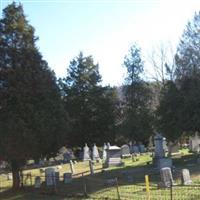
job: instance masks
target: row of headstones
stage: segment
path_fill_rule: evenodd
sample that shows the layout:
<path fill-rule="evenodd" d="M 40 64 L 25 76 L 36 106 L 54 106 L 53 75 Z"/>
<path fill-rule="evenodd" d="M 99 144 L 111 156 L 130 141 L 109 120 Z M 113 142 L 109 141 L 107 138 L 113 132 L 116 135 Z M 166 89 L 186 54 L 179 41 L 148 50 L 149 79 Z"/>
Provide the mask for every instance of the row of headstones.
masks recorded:
<path fill-rule="evenodd" d="M 56 171 L 55 168 L 51 167 L 52 168 L 46 168 L 44 172 L 45 172 L 45 181 L 47 186 L 53 186 L 57 185 L 58 181 L 59 183 L 60 177 L 59 171 Z M 66 184 L 71 182 L 72 180 L 72 176 L 74 173 L 75 172 L 73 162 L 70 162 L 70 166 L 71 172 L 69 173 L 64 173 L 63 176 L 63 182 Z M 35 179 L 35 188 L 40 188 L 41 184 L 41 179 L 38 175 Z M 93 175 L 94 173 L 94 166 L 92 161 L 90 159 L 89 162 L 90 174 Z"/>
<path fill-rule="evenodd" d="M 60 179 L 60 175 L 59 172 L 55 172 L 54 168 L 47 168 L 47 170 L 45 172 L 45 178 L 46 186 L 56 186 L 58 183 Z M 63 176 L 63 181 L 66 185 L 66 183 L 70 183 L 72 180 L 72 173 L 64 173 Z M 36 176 L 35 179 L 35 188 L 40 188 L 41 186 L 41 178 L 40 176 Z"/>
<path fill-rule="evenodd" d="M 144 144 L 134 145 L 130 144 L 130 145 L 125 144 L 121 146 L 121 152 L 122 156 L 127 156 L 133 153 L 138 153 L 136 154 L 143 153 L 146 151 Z M 97 146 L 96 147 L 95 143 L 92 149 L 92 155 L 91 157 L 90 154 L 90 150 L 86 143 L 85 146 L 83 149 L 83 161 L 90 160 L 92 156 L 92 161 L 93 160 L 100 160 L 100 158 Z M 110 148 L 110 143 L 104 144 L 106 143 L 104 143 L 102 159 L 106 161 L 107 155 L 106 151 Z"/>
<path fill-rule="evenodd" d="M 165 156 L 165 152 L 174 153 L 178 153 L 179 149 L 179 146 L 177 142 L 173 143 L 174 142 L 168 142 L 167 144 L 166 139 L 166 138 L 162 136 L 163 135 L 157 133 L 154 137 L 155 150 L 154 148 L 155 157 L 160 158 L 166 157 Z"/>
<path fill-rule="evenodd" d="M 144 145 L 142 144 L 137 145 L 135 144 L 130 143 L 129 145 L 125 144 L 121 146 L 122 154 L 122 156 L 128 154 L 130 154 L 137 153 L 135 154 L 144 153 L 146 152 L 146 149 Z"/>
<path fill-rule="evenodd" d="M 161 179 L 161 183 L 158 185 L 161 187 L 171 187 L 172 185 L 176 185 L 172 175 L 171 168 L 167 167 L 160 169 Z M 188 169 L 182 169 L 181 174 L 181 180 L 183 185 L 187 185 L 192 183 L 192 181 L 190 177 L 190 173 Z"/>

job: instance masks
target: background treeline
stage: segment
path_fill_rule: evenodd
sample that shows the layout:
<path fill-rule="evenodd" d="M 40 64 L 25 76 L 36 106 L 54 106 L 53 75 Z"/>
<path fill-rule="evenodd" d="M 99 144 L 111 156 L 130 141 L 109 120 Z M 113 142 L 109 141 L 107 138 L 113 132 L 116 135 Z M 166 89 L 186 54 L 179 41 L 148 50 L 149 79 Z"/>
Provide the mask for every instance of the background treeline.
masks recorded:
<path fill-rule="evenodd" d="M 66 145 L 70 147 L 81 147 L 84 143 L 101 145 L 105 142 L 120 144 L 131 141 L 147 143 L 149 137 L 157 131 L 162 133 L 170 140 L 174 141 L 183 135 L 190 135 L 200 131 L 200 13 L 195 13 L 193 20 L 186 26 L 176 51 L 170 58 L 168 54 L 162 46 L 151 58 L 155 72 L 154 80 L 149 82 L 144 71 L 144 63 L 140 47 L 135 43 L 125 57 L 123 67 L 127 68 L 127 74 L 122 87 L 103 86 L 99 69 L 99 64 L 95 63 L 92 56 L 85 56 L 82 52 L 73 59 L 67 68 L 67 73 L 65 78 L 57 80 L 54 73 L 43 58 L 36 45 L 37 38 L 34 33 L 34 28 L 30 25 L 25 16 L 22 5 L 12 3 L 3 10 L 3 15 L 0 21 L 0 133 L 1 137 L 0 144 L 0 159 L 8 161 L 12 167 L 14 187 L 19 187 L 19 171 L 27 159 L 37 159 L 53 156 L 62 145 Z"/>

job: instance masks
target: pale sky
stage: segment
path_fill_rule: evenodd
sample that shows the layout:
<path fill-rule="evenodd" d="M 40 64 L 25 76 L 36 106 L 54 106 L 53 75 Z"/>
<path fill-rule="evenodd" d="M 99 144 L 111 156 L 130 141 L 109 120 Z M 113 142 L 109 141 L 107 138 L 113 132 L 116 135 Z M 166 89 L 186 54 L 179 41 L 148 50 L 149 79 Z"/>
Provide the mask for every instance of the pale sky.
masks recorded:
<path fill-rule="evenodd" d="M 118 85 L 122 84 L 126 70 L 122 66 L 123 60 L 129 49 L 132 43 L 137 42 L 141 48 L 146 63 L 148 63 L 147 58 L 152 48 L 160 43 L 170 43 L 175 47 L 188 21 L 192 19 L 195 11 L 200 11 L 200 0 L 21 0 L 26 15 L 31 24 L 35 27 L 37 36 L 39 36 L 39 40 L 38 44 L 40 51 L 49 65 L 56 73 L 57 77 L 61 77 L 66 76 L 69 63 L 81 50 L 86 55 L 93 55 L 95 62 L 99 63 L 103 84 Z M 13 2 L 8 0 L 0 0 L 0 12 L 7 4 Z M 145 71 L 152 71 L 151 64 L 145 64 Z"/>

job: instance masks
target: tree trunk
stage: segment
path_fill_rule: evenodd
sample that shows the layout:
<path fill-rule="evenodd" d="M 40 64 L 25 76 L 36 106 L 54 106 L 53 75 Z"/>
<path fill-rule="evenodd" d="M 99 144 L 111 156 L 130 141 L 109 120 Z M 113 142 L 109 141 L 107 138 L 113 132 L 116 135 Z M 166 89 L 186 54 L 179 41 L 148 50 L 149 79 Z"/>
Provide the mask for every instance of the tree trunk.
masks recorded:
<path fill-rule="evenodd" d="M 13 187 L 11 187 L 15 190 L 19 189 L 20 187 L 20 169 L 19 164 L 16 160 L 12 160 L 11 162 L 11 166 L 13 179 Z"/>

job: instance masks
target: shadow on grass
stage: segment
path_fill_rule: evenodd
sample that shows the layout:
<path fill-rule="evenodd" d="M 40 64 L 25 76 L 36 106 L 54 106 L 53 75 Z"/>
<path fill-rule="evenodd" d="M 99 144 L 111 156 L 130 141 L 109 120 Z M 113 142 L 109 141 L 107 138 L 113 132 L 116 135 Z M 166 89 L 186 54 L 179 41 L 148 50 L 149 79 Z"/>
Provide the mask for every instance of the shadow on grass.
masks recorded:
<path fill-rule="evenodd" d="M 159 171 L 154 168 L 152 164 L 147 165 L 143 164 L 142 166 L 127 166 L 123 167 L 104 170 L 93 175 L 88 174 L 82 177 L 75 177 L 71 183 L 65 184 L 60 181 L 56 188 L 49 188 L 43 183 L 41 188 L 37 190 L 32 187 L 26 187 L 20 191 L 16 191 L 8 190 L 0 193 L 0 199 L 7 200 L 45 200 L 49 199 L 53 200 L 78 199 L 84 198 L 85 193 L 92 194 L 96 192 L 100 192 L 104 190 L 109 190 L 109 188 L 116 188 L 116 185 L 123 186 L 140 186 L 144 188 L 145 183 L 144 176 L 149 175 L 150 180 L 151 184 L 156 185 L 160 180 L 160 176 Z M 189 168 L 191 176 L 195 176 L 200 175 L 200 167 L 196 163 L 196 155 L 190 154 L 192 155 L 187 155 L 177 158 L 173 158 L 173 163 L 176 168 L 174 175 L 175 179 L 180 179 L 180 171 L 184 168 Z M 139 188 L 138 192 L 142 190 Z M 191 197 L 192 200 L 196 198 Z M 137 192 L 137 188 L 136 190 L 133 192 Z"/>

